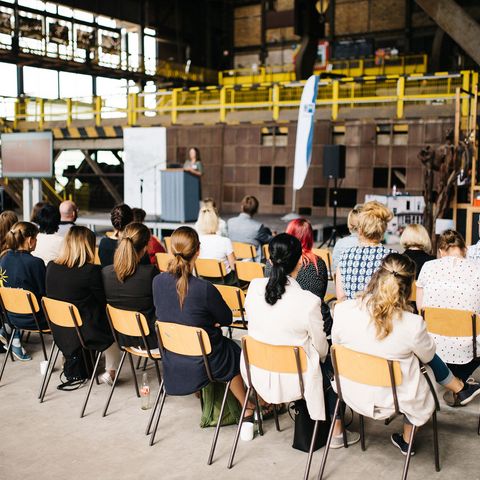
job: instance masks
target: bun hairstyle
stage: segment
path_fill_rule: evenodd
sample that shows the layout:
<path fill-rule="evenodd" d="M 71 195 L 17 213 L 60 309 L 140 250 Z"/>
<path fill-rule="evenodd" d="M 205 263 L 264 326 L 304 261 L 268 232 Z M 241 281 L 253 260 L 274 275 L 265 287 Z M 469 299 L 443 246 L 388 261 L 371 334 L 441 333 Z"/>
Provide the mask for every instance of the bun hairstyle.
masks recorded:
<path fill-rule="evenodd" d="M 285 292 L 285 288 L 288 282 L 288 275 L 294 270 L 302 254 L 302 246 L 299 240 L 295 237 L 285 232 L 274 237 L 269 244 L 270 259 L 272 266 L 269 279 L 265 291 L 265 299 L 268 304 L 273 305 L 279 300 Z"/>
<path fill-rule="evenodd" d="M 410 258 L 405 255 L 396 253 L 391 253 L 384 258 L 379 268 L 374 274 L 364 292 L 358 296 L 365 304 L 371 316 L 371 320 L 375 326 L 377 339 L 381 340 L 387 337 L 393 331 L 393 319 L 397 316 L 399 317 L 403 311 L 412 311 L 408 302 L 411 292 L 416 270 L 415 264 Z"/>
<path fill-rule="evenodd" d="M 114 255 L 113 267 L 119 281 L 123 283 L 126 279 L 134 274 L 141 259 L 140 254 L 145 247 L 147 247 L 151 237 L 150 229 L 141 223 L 129 223 L 124 229 Z"/>
<path fill-rule="evenodd" d="M 198 220 L 198 230 L 200 234 L 208 235 L 217 233 L 219 221 L 217 213 L 213 207 L 205 207 L 205 206 L 200 209 Z"/>
<path fill-rule="evenodd" d="M 374 242 L 379 242 L 383 239 L 388 223 L 393 217 L 392 212 L 384 205 L 376 201 L 372 201 L 364 204 L 358 217 L 357 230 L 360 236 L 367 240 Z"/>
<path fill-rule="evenodd" d="M 363 204 L 357 204 L 349 213 L 347 219 L 347 225 L 350 232 L 351 233 L 353 233 L 357 231 L 358 219 L 358 217 L 361 212 L 363 208 Z"/>
<path fill-rule="evenodd" d="M 248 195 L 243 198 L 241 203 L 242 211 L 242 212 L 247 214 L 251 216 L 255 215 L 257 212 L 259 207 L 259 203 L 258 199 L 254 196 L 253 196 Z"/>
<path fill-rule="evenodd" d="M 464 239 L 461 234 L 454 230 L 448 229 L 441 234 L 438 241 L 437 246 L 438 250 L 442 250 L 443 251 L 448 252 L 449 249 L 454 248 L 458 248 L 465 252 L 467 247 L 466 246 Z"/>
<path fill-rule="evenodd" d="M 6 234 L 4 243 L 5 249 L 2 253 L 3 256 L 8 250 L 16 251 L 21 249 L 25 242 L 28 238 L 35 238 L 38 233 L 38 227 L 32 223 L 28 222 L 16 222 L 12 227 Z"/>
<path fill-rule="evenodd" d="M 132 210 L 128 205 L 124 204 L 119 204 L 114 207 L 111 211 L 111 222 L 113 227 L 119 232 L 123 231 L 126 226 L 133 221 L 133 214 Z"/>
<path fill-rule="evenodd" d="M 67 266 L 69 268 L 81 267 L 88 263 L 94 263 L 95 259 L 95 246 L 96 240 L 95 235 L 88 227 L 73 225 L 68 231 L 62 244 L 62 248 L 59 255 L 55 261 L 56 264 Z"/>
<path fill-rule="evenodd" d="M 171 249 L 174 257 L 170 262 L 168 266 L 168 272 L 176 278 L 176 290 L 181 310 L 183 308 L 184 302 L 188 292 L 188 284 L 193 268 L 193 260 L 200 247 L 199 237 L 196 231 L 190 227 L 184 226 L 176 229 L 171 236 Z"/>
<path fill-rule="evenodd" d="M 18 223 L 18 218 L 15 212 L 6 210 L 0 214 L 0 252 L 5 250 L 5 242 L 6 234 L 10 231 L 14 224 Z"/>

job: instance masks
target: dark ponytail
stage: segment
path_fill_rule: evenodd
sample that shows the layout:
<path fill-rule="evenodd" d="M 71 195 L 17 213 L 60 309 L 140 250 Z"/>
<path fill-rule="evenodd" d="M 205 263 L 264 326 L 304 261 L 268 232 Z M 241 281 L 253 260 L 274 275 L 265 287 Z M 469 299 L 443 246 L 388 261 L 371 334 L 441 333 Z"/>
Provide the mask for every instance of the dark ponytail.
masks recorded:
<path fill-rule="evenodd" d="M 273 305 L 283 296 L 288 280 L 287 275 L 291 273 L 295 268 L 302 254 L 302 247 L 300 241 L 295 237 L 286 233 L 282 233 L 273 238 L 269 244 L 270 260 L 272 264 L 270 275 L 265 292 L 265 299 L 268 304 Z"/>

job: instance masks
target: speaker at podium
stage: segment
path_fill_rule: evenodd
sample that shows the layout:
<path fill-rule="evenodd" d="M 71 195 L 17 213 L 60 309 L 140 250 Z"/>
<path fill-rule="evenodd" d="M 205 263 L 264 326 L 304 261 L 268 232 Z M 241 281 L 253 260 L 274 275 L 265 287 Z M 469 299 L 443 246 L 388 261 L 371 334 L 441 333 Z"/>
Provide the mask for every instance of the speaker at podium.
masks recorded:
<path fill-rule="evenodd" d="M 161 217 L 163 221 L 177 222 L 182 223 L 196 221 L 198 215 L 200 194 L 200 178 L 188 172 L 186 172 L 181 168 L 168 168 L 161 171 L 161 196 L 162 212 Z"/>

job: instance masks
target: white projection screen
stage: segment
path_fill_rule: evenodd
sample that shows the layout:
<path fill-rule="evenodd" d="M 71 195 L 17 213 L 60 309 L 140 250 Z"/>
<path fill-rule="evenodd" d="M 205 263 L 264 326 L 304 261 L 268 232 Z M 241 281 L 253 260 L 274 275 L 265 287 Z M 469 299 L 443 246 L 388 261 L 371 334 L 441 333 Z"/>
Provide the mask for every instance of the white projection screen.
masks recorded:
<path fill-rule="evenodd" d="M 143 128 L 124 128 L 124 201 L 131 207 L 143 208 L 149 217 L 161 217 L 161 190 L 160 171 L 166 168 L 167 149 L 166 144 L 166 127 L 147 127 Z"/>
<path fill-rule="evenodd" d="M 27 132 L 25 133 L 6 133 L 1 135 L 1 147 L 2 175 L 6 177 L 35 178 L 53 177 L 53 141 L 52 132 Z"/>

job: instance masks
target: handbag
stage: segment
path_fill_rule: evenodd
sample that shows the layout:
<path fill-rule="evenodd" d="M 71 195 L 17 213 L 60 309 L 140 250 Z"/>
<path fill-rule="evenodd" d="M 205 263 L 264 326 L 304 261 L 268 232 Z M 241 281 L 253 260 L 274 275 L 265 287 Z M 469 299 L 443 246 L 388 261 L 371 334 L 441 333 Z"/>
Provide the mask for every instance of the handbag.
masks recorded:
<path fill-rule="evenodd" d="M 226 386 L 224 383 L 216 383 L 210 383 L 201 390 L 202 414 L 200 424 L 200 428 L 211 427 L 215 427 L 218 421 L 222 402 Z M 229 390 L 227 397 L 221 425 L 222 426 L 237 424 L 239 421 L 241 413 L 241 405 Z"/>
<path fill-rule="evenodd" d="M 294 421 L 294 437 L 292 447 L 295 449 L 305 452 L 309 452 L 314 428 L 315 422 L 310 416 L 307 407 L 305 400 L 301 399 L 294 402 L 293 410 L 295 414 Z M 327 413 L 327 419 L 324 421 L 319 421 L 316 439 L 314 443 L 314 452 L 325 445 L 327 440 L 331 422 Z"/>
<path fill-rule="evenodd" d="M 93 372 L 93 366 L 88 352 L 79 347 L 78 349 L 74 351 L 71 355 L 65 356 L 65 361 L 63 367 L 63 371 L 60 377 L 62 383 L 56 387 L 58 390 L 67 391 L 75 390 L 81 387 L 91 376 Z M 66 377 L 66 381 L 63 381 L 62 376 Z"/>

